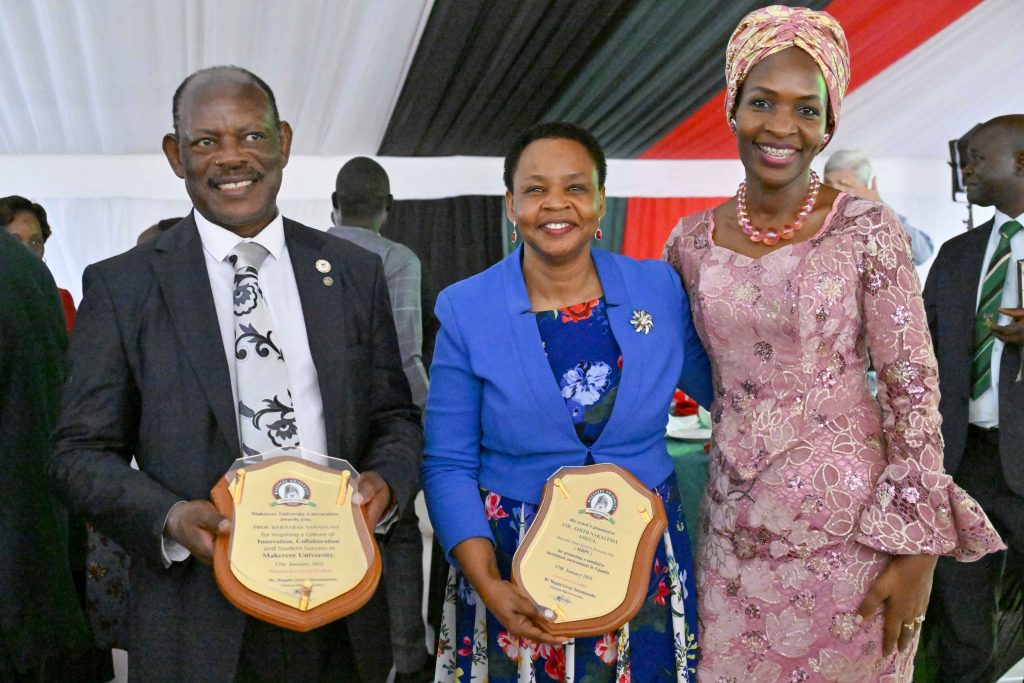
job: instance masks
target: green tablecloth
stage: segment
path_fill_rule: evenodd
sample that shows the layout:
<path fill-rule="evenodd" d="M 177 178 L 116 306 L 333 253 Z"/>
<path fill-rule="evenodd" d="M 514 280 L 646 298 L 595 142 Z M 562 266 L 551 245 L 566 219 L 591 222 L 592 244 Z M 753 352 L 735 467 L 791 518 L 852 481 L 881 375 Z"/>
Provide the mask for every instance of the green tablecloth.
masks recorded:
<path fill-rule="evenodd" d="M 695 549 L 699 518 L 700 502 L 706 478 L 707 454 L 704 448 L 707 442 L 703 440 L 682 440 L 666 438 L 667 451 L 673 460 L 687 524 L 687 530 L 692 544 Z"/>

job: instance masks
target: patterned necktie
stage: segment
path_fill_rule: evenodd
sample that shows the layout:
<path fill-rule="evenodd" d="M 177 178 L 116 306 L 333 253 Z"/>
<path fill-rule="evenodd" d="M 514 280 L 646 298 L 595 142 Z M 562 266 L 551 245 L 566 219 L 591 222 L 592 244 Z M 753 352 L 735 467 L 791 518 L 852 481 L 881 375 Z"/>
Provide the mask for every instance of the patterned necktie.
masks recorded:
<path fill-rule="evenodd" d="M 241 242 L 229 253 L 228 260 L 235 269 L 233 298 L 235 337 L 235 355 L 242 448 L 245 455 L 253 455 L 279 447 L 296 447 L 300 445 L 283 351 L 273 334 L 274 321 L 259 284 L 259 268 L 269 253 L 262 245 L 252 242 Z"/>
<path fill-rule="evenodd" d="M 1010 239 L 1023 228 L 1018 221 L 1008 221 L 1001 226 L 999 241 L 990 261 L 983 282 L 975 323 L 971 376 L 972 380 L 971 399 L 978 399 L 991 385 L 991 358 L 994 341 L 990 325 L 996 323 L 1011 254 Z"/>

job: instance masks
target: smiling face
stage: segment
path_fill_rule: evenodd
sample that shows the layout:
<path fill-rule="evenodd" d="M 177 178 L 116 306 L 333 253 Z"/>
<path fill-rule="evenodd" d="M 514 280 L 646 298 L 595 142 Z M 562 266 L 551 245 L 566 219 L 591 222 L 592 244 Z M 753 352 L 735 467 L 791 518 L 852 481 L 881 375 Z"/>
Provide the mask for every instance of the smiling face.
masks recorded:
<path fill-rule="evenodd" d="M 276 198 L 290 151 L 291 130 L 286 122 L 276 123 L 267 95 L 254 83 L 239 75 L 228 72 L 196 77 L 183 94 L 180 106 L 179 134 L 164 136 L 164 151 L 176 175 L 185 180 L 186 189 L 197 210 L 210 221 L 243 237 L 251 237 L 264 228 L 277 215 Z"/>
<path fill-rule="evenodd" d="M 599 187 L 597 169 L 586 148 L 574 139 L 554 138 L 533 140 L 521 153 L 513 178 L 513 191 L 506 193 L 506 207 L 509 219 L 515 223 L 527 249 L 548 262 L 569 261 L 585 253 L 605 211 L 604 189 Z"/>
<path fill-rule="evenodd" d="M 29 211 L 22 210 L 15 213 L 12 221 L 5 227 L 7 231 L 21 242 L 40 259 L 44 256 L 44 239 L 41 226 L 36 216 Z"/>
<path fill-rule="evenodd" d="M 783 186 L 805 176 L 812 160 L 820 150 L 825 131 L 828 104 L 826 83 L 816 62 L 800 48 L 788 48 L 768 57 L 752 68 L 743 85 L 734 113 L 739 154 L 749 180 L 759 180 L 766 186 Z"/>

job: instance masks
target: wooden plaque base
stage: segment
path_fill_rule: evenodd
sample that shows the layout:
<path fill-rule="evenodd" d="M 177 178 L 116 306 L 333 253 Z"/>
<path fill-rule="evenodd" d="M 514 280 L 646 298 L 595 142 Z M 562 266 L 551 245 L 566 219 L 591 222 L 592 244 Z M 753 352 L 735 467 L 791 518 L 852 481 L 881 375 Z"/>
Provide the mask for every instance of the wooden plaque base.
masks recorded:
<path fill-rule="evenodd" d="M 306 632 L 346 616 L 363 606 L 375 592 L 382 570 L 381 555 L 373 535 L 369 529 L 364 509 L 360 508 L 354 519 L 358 538 L 347 539 L 340 552 L 364 552 L 368 565 L 366 572 L 355 586 L 343 594 L 315 607 L 303 610 L 249 589 L 235 575 L 231 566 L 230 549 L 235 530 L 235 504 L 233 495 L 229 487 L 236 476 L 233 472 L 221 478 L 211 492 L 212 500 L 218 511 L 232 522 L 231 534 L 217 537 L 214 554 L 214 572 L 218 586 L 229 601 L 243 612 L 262 620 L 295 631 Z M 339 471 L 290 456 L 281 456 L 244 468 L 249 472 L 286 463 L 292 463 L 319 471 L 337 474 L 340 482 L 342 478 Z M 257 491 L 250 491 L 249 496 L 255 495 Z M 351 486 L 350 496 L 356 488 Z"/>
<path fill-rule="evenodd" d="M 611 464 L 598 464 L 589 466 L 560 468 L 545 484 L 541 505 L 535 518 L 513 558 L 512 578 L 537 604 L 555 611 L 556 619 L 547 629 L 555 635 L 570 637 L 589 637 L 613 632 L 634 617 L 640 609 L 648 591 L 654 555 L 668 523 L 662 500 L 625 469 Z"/>

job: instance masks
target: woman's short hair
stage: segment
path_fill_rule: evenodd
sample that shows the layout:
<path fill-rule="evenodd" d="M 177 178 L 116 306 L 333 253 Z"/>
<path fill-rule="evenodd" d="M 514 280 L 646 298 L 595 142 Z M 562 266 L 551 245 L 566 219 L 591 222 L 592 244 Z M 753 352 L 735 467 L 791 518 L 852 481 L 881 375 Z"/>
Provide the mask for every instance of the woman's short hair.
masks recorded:
<path fill-rule="evenodd" d="M 40 225 L 44 242 L 49 238 L 51 231 L 45 211 L 42 206 L 18 195 L 12 195 L 0 198 L 0 226 L 5 227 L 13 221 L 17 213 L 27 211 L 35 216 Z"/>
<path fill-rule="evenodd" d="M 564 121 L 543 122 L 526 130 L 515 140 L 504 161 L 504 185 L 509 192 L 513 192 L 513 179 L 521 156 L 526 147 L 534 141 L 544 139 L 568 139 L 579 143 L 586 149 L 598 173 L 598 188 L 604 188 L 607 172 L 607 162 L 601 145 L 593 135 L 583 127 Z"/>

